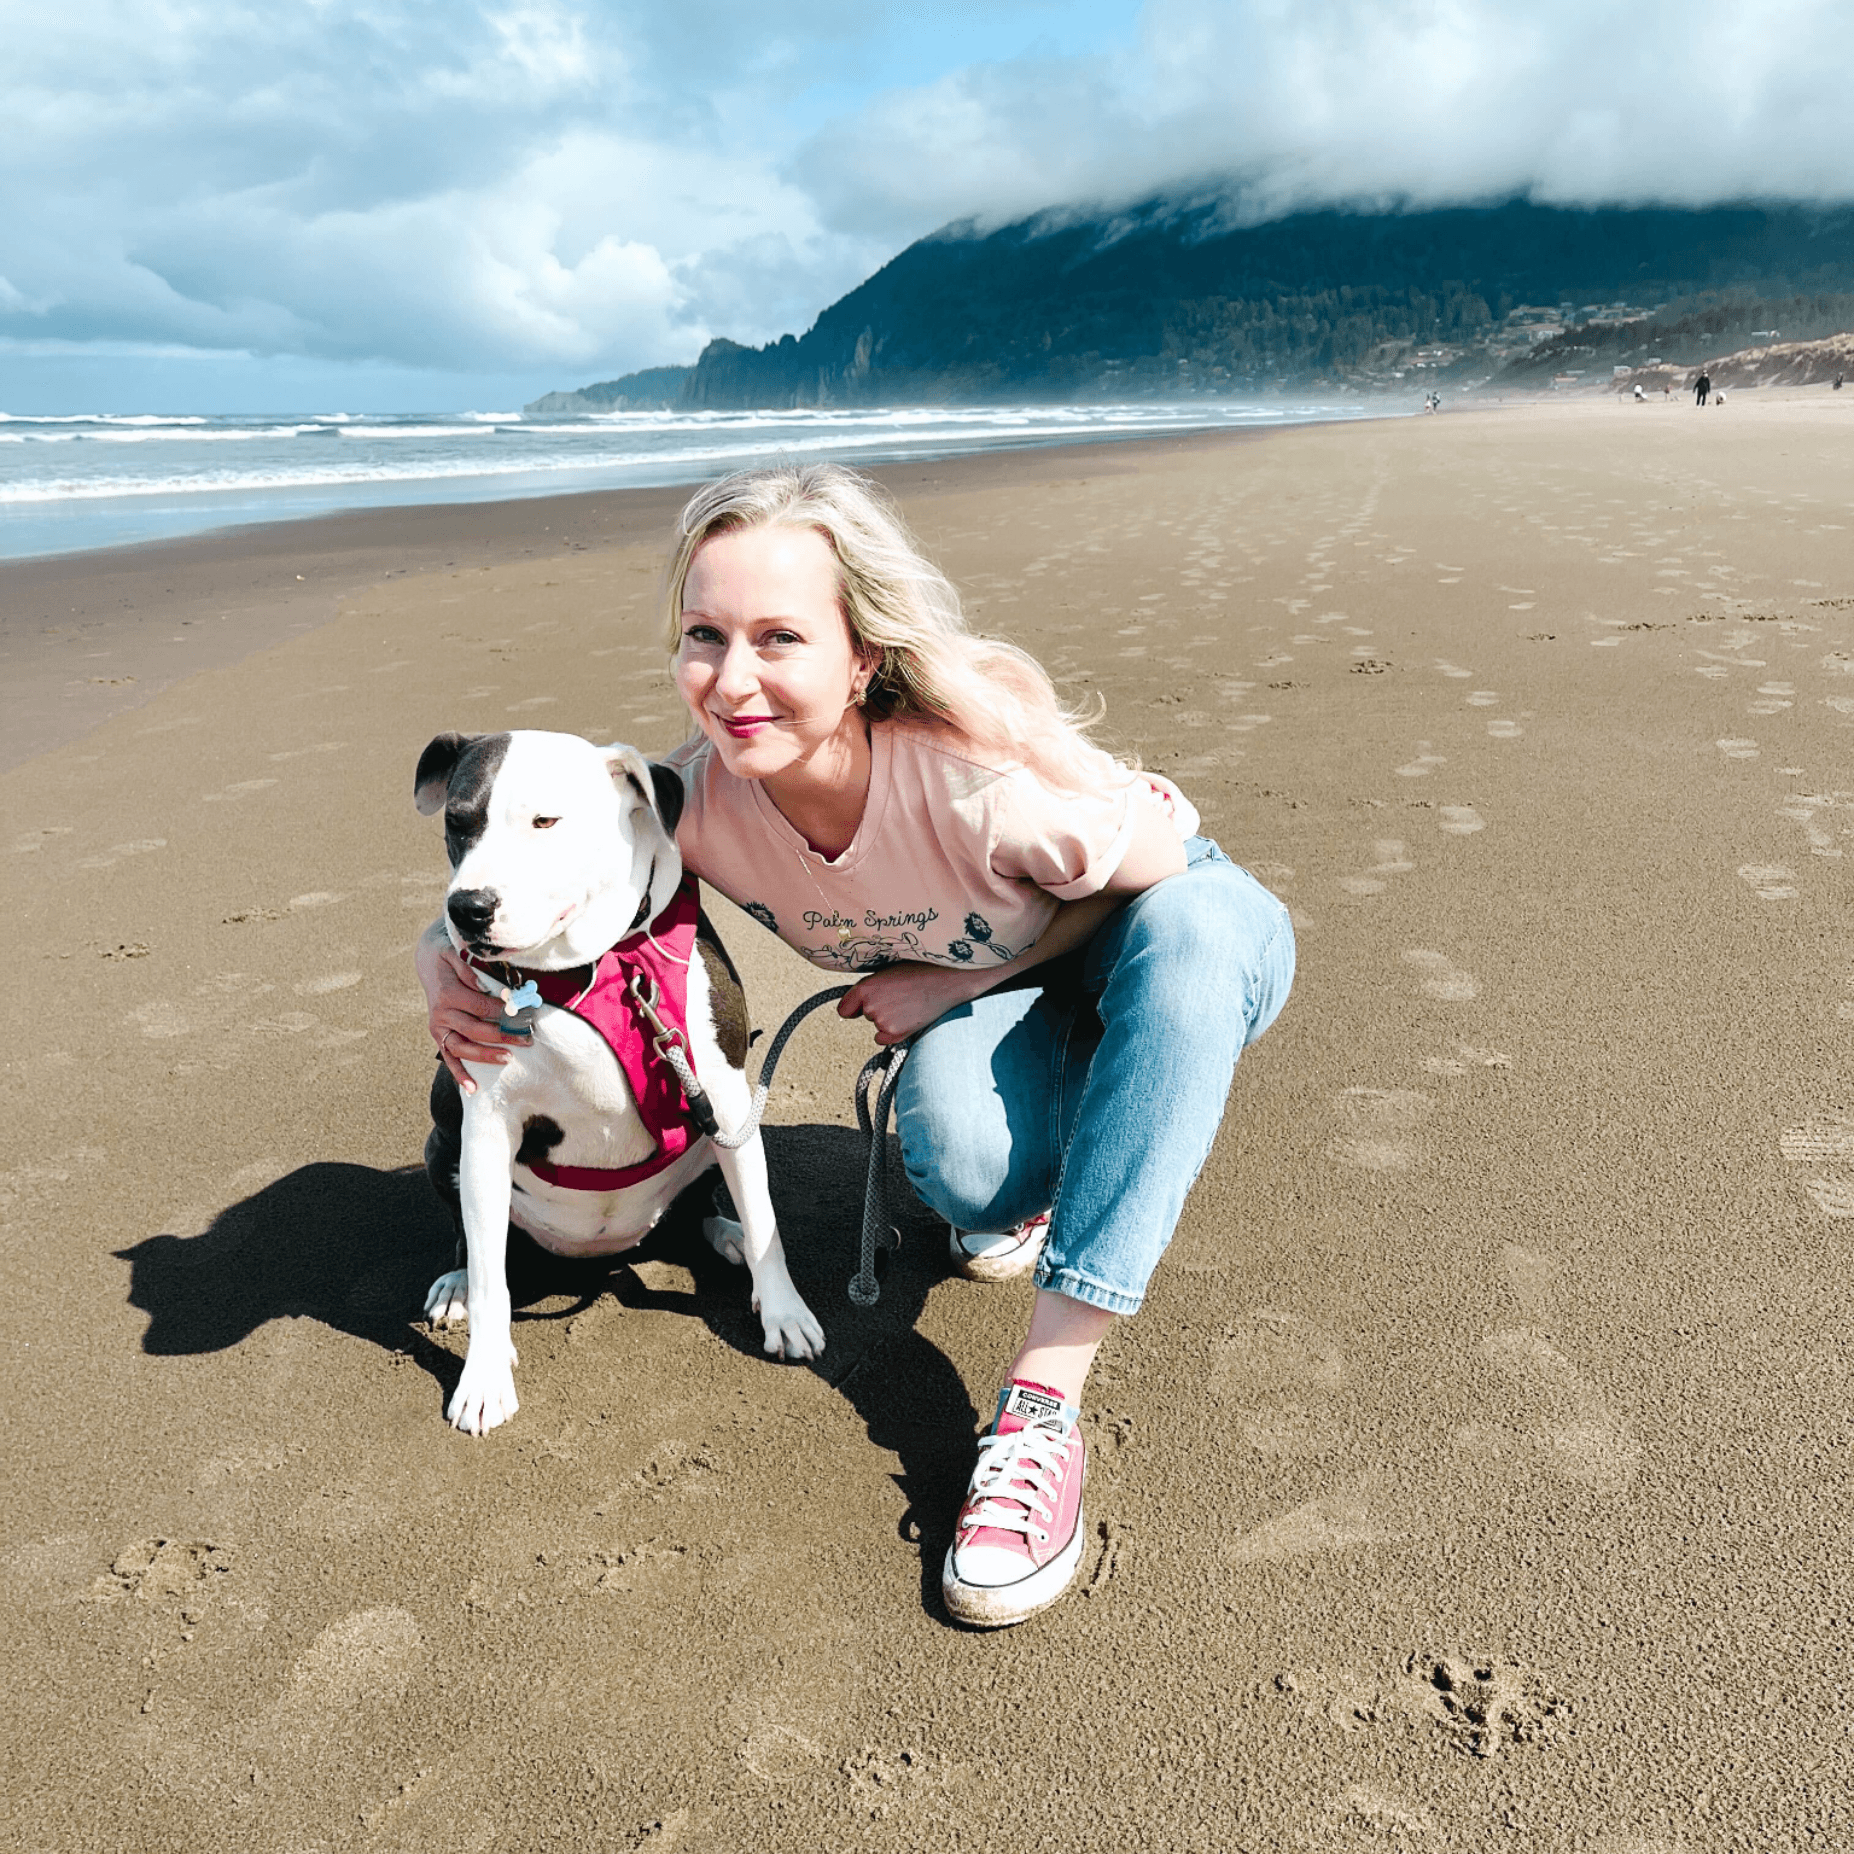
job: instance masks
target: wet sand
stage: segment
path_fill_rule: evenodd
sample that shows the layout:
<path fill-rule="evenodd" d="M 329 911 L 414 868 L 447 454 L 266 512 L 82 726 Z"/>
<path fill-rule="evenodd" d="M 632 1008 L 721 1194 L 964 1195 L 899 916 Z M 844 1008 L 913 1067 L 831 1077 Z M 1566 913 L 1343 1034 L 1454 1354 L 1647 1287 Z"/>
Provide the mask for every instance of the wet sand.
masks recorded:
<path fill-rule="evenodd" d="M 1144 1312 L 1109 1338 L 1090 1392 L 1089 1550 L 1075 1595 L 1018 1631 L 973 1636 L 941 1615 L 936 1587 L 972 1433 L 1025 1317 L 1029 1292 L 944 1279 L 938 1231 L 915 1209 L 877 1309 L 849 1304 L 861 1185 L 847 1092 L 864 1037 L 807 1025 L 782 1069 L 767 1138 L 787 1249 L 831 1345 L 817 1370 L 762 1361 L 742 1275 L 693 1248 L 683 1221 L 615 1272 L 525 1259 L 517 1276 L 520 1415 L 480 1442 L 442 1424 L 461 1343 L 416 1318 L 449 1241 L 419 1167 L 431 1057 L 408 953 L 444 885 L 442 844 L 409 800 L 417 752 L 435 730 L 540 725 L 662 748 L 679 738 L 654 601 L 670 492 L 352 518 L 0 571 L 10 701 L 45 732 L 0 781 L 16 950 L 1 1186 L 12 1412 L 0 1536 L 0 1747 L 12 1841 L 37 1850 L 983 1848 L 1784 1850 L 1851 1843 L 1848 1237 L 1854 1230 L 1854 976 L 1845 905 L 1854 820 L 1854 402 L 1741 394 L 1723 412 L 1585 401 L 1350 427 L 976 459 L 887 474 L 977 616 L 1107 699 L 1115 738 L 1181 780 L 1220 842 L 1290 900 L 1302 950 L 1295 997 L 1239 1068 L 1227 1120 Z M 722 926 L 769 1028 L 817 977 L 725 907 Z"/>

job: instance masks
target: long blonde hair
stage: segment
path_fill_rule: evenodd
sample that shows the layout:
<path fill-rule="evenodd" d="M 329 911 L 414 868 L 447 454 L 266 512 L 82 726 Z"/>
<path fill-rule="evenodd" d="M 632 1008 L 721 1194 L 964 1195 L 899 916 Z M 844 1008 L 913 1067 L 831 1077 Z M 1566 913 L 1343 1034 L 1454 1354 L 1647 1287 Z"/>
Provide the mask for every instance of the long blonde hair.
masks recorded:
<path fill-rule="evenodd" d="M 741 470 L 700 489 L 682 510 L 666 592 L 671 654 L 682 645 L 681 610 L 686 579 L 699 548 L 716 535 L 762 526 L 810 527 L 826 540 L 838 562 L 839 605 L 855 647 L 875 661 L 864 704 L 872 720 L 917 721 L 951 731 L 960 745 L 986 761 L 1025 765 L 1051 785 L 1080 792 L 1126 775 L 1086 731 L 1100 717 L 1063 704 L 1041 664 L 1014 645 L 969 632 L 957 592 L 944 574 L 924 557 L 891 499 L 871 480 L 839 465 L 820 463 Z"/>

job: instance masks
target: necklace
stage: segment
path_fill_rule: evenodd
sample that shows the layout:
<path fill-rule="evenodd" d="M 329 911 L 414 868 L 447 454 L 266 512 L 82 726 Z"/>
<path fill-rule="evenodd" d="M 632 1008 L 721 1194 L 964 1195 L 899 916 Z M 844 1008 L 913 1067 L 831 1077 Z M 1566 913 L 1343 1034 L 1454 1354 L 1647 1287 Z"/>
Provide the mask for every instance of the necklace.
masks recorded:
<path fill-rule="evenodd" d="M 794 848 L 793 853 L 805 875 L 828 915 L 836 915 L 837 909 L 817 881 L 803 852 Z M 839 946 L 847 946 L 854 936 L 854 927 L 846 921 L 836 929 Z"/>

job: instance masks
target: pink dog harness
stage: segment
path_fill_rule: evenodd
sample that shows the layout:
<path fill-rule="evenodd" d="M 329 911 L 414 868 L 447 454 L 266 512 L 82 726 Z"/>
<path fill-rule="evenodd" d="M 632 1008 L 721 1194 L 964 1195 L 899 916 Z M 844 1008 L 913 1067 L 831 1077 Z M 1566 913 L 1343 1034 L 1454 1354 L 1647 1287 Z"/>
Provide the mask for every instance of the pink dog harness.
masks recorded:
<path fill-rule="evenodd" d="M 659 1039 L 676 1038 L 687 1049 L 688 970 L 695 951 L 699 899 L 696 881 L 686 875 L 667 908 L 653 921 L 601 955 L 584 990 L 574 983 L 585 968 L 553 973 L 511 967 L 516 985 L 532 979 L 544 1002 L 568 1011 L 590 1025 L 610 1046 L 634 1097 L 638 1114 L 658 1147 L 653 1156 L 631 1167 L 609 1168 L 557 1165 L 544 1160 L 529 1161 L 527 1168 L 544 1181 L 569 1190 L 617 1191 L 657 1176 L 683 1156 L 699 1129 L 675 1073 L 661 1057 Z"/>

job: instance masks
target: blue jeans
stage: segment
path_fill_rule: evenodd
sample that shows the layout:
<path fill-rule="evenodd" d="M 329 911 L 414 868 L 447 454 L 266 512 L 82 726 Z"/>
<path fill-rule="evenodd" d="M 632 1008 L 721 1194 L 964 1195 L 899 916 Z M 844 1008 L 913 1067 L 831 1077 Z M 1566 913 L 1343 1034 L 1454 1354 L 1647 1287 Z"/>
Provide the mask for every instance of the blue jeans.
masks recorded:
<path fill-rule="evenodd" d="M 917 1037 L 897 1084 L 897 1124 L 906 1172 L 919 1198 L 956 1228 L 1001 1231 L 1049 1209 L 1052 1226 L 1036 1272 L 1036 1285 L 1121 1315 L 1136 1311 L 1219 1127 L 1237 1057 L 1274 1020 L 1290 991 L 1295 959 L 1292 929 L 1283 903 L 1201 836 L 1187 841 L 1187 870 L 1140 894 L 1111 916 L 1084 948 L 943 1015 Z"/>

